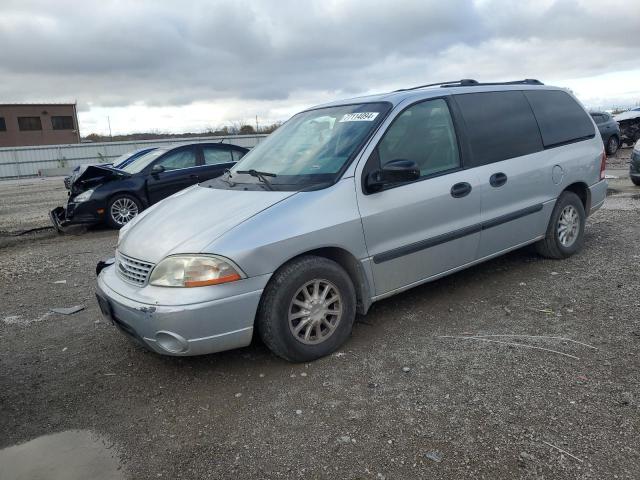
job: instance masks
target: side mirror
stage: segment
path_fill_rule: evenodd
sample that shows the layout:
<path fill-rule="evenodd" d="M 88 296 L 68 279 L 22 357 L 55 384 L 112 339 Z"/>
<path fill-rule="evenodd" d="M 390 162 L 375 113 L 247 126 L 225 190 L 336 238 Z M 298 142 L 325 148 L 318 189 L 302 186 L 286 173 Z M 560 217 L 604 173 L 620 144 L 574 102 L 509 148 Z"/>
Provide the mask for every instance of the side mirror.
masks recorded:
<path fill-rule="evenodd" d="M 154 176 L 155 175 L 159 174 L 165 171 L 165 167 L 161 165 L 154 165 L 151 170 L 151 172 Z"/>
<path fill-rule="evenodd" d="M 416 162 L 412 160 L 398 159 L 386 163 L 380 170 L 373 171 L 367 176 L 366 183 L 367 191 L 373 193 L 381 190 L 385 184 L 402 183 L 413 181 L 419 179 L 420 175 L 420 170 Z"/>

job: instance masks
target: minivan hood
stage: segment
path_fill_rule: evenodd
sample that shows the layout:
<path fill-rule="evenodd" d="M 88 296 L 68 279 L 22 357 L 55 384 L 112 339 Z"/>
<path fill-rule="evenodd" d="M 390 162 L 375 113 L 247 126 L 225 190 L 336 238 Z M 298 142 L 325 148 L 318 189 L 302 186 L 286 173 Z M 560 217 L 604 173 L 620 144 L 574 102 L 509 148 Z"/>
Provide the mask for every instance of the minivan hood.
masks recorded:
<path fill-rule="evenodd" d="M 152 207 L 133 220 L 131 226 L 125 226 L 118 243 L 118 250 L 124 254 L 134 258 L 154 263 L 158 262 L 168 255 L 180 253 L 198 253 L 220 236 L 249 218 L 296 193 L 295 191 L 248 191 L 215 189 L 196 185 L 171 196 Z"/>

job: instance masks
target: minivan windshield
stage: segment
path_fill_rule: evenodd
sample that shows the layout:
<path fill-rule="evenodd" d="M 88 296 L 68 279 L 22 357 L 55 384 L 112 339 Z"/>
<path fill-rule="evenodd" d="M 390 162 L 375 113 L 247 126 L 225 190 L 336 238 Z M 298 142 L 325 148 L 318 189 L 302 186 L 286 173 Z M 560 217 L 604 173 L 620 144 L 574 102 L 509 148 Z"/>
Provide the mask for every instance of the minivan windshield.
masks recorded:
<path fill-rule="evenodd" d="M 231 172 L 209 186 L 216 188 L 232 188 L 237 184 L 244 186 L 248 184 L 261 185 L 267 189 L 288 190 L 297 190 L 306 186 L 333 182 L 383 119 L 391 107 L 389 103 L 363 103 L 320 108 L 303 112 L 293 117 L 249 152 L 232 168 Z"/>

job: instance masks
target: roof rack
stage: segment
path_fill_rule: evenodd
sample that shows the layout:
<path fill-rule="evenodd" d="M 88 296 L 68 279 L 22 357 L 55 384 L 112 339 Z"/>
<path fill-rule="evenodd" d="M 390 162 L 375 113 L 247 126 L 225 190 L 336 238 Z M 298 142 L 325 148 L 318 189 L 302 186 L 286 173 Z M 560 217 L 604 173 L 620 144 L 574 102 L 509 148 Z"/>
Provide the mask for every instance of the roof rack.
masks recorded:
<path fill-rule="evenodd" d="M 537 79 L 522 79 L 524 80 L 519 80 L 503 82 L 478 82 L 474 80 L 462 80 L 457 84 L 452 83 L 442 84 L 441 87 L 468 86 L 480 86 L 503 85 L 545 85 Z"/>
<path fill-rule="evenodd" d="M 399 92 L 415 90 L 429 87 L 438 86 L 442 88 L 455 87 L 467 87 L 472 86 L 495 85 L 517 85 L 521 84 L 530 85 L 545 85 L 537 79 L 527 79 L 504 82 L 488 82 L 482 83 L 472 79 L 462 79 L 453 81 L 439 82 L 421 85 L 413 87 L 395 90 L 394 92 Z"/>
<path fill-rule="evenodd" d="M 428 87 L 439 86 L 443 87 L 446 86 L 467 86 L 476 85 L 479 83 L 475 80 L 471 79 L 463 79 L 459 80 L 433 83 L 429 84 L 426 84 L 413 87 L 395 90 L 394 92 L 398 92 L 415 90 Z"/>

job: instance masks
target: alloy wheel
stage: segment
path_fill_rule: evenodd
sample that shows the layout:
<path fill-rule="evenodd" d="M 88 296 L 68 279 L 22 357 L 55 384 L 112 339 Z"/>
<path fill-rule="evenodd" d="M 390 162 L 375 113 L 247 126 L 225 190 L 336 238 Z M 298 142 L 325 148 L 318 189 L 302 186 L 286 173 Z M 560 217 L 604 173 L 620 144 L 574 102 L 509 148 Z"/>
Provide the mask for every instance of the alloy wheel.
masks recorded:
<path fill-rule="evenodd" d="M 296 340 L 304 344 L 310 345 L 322 343 L 334 333 L 341 320 L 343 311 L 343 302 L 337 287 L 331 281 L 320 279 L 315 279 L 304 284 L 293 297 L 288 310 L 288 322 L 290 330 Z"/>
<path fill-rule="evenodd" d="M 113 202 L 110 209 L 110 214 L 115 223 L 121 226 L 124 225 L 134 218 L 139 213 L 137 204 L 132 199 L 124 197 L 125 198 L 120 198 Z"/>
<path fill-rule="evenodd" d="M 559 217 L 557 228 L 558 241 L 565 247 L 571 247 L 578 237 L 580 226 L 580 218 L 577 209 L 572 205 L 566 205 L 562 211 Z"/>

